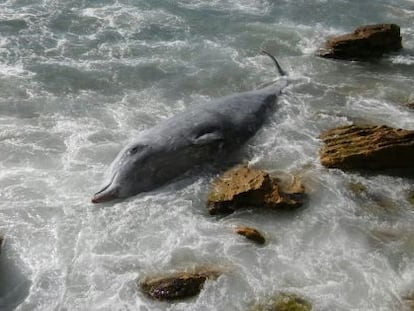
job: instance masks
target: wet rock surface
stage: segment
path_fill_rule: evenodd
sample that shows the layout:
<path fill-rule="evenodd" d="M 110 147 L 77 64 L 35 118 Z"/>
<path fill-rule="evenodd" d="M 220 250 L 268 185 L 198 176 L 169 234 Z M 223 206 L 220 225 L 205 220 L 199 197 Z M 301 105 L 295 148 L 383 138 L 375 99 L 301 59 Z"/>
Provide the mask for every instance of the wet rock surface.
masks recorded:
<path fill-rule="evenodd" d="M 220 214 L 228 214 L 244 207 L 290 208 L 296 208 L 301 206 L 306 199 L 305 188 L 299 180 L 293 177 L 291 181 L 287 183 L 283 183 L 279 180 L 270 176 L 267 172 L 250 168 L 245 165 L 240 165 L 231 169 L 226 172 L 213 183 L 213 189 L 209 195 L 207 206 L 211 215 Z"/>
<path fill-rule="evenodd" d="M 414 102 L 409 102 L 411 103 L 406 103 L 405 106 L 410 109 L 413 109 L 414 111 Z"/>
<path fill-rule="evenodd" d="M 285 293 L 281 293 L 271 298 L 267 301 L 263 303 L 259 303 L 253 306 L 249 311 L 308 311 L 312 310 L 312 306 L 310 302 L 299 296 L 295 294 Z"/>
<path fill-rule="evenodd" d="M 414 131 L 393 128 L 385 126 L 370 126 L 364 127 L 352 125 L 337 128 L 326 131 L 319 137 L 323 140 L 324 145 L 320 151 L 320 160 L 323 166 L 330 168 L 351 169 L 385 170 L 388 169 L 414 168 Z"/>
<path fill-rule="evenodd" d="M 198 295 L 203 287 L 205 282 L 209 279 L 216 279 L 221 273 L 217 270 L 204 270 L 197 272 L 179 272 L 162 277 L 150 278 L 138 283 L 142 291 L 142 292 L 153 299 L 167 301 L 181 300 Z"/>
<path fill-rule="evenodd" d="M 409 192 L 407 198 L 407 199 L 412 206 L 414 207 L 414 190 L 413 190 Z"/>
<path fill-rule="evenodd" d="M 414 294 L 409 294 L 411 295 L 403 296 L 402 298 L 406 305 L 408 309 L 406 310 L 414 311 Z"/>
<path fill-rule="evenodd" d="M 263 244 L 267 241 L 266 240 L 262 233 L 261 233 L 257 230 L 253 228 L 245 226 L 238 226 L 235 228 L 235 232 L 240 235 L 244 236 L 245 238 L 250 240 L 258 244 Z"/>
<path fill-rule="evenodd" d="M 400 33 L 400 27 L 395 24 L 380 24 L 376 25 L 367 25 L 356 28 L 352 33 L 346 34 L 328 39 L 324 47 L 317 52 L 317 55 L 321 57 L 350 60 L 363 60 L 380 57 L 385 53 L 396 51 L 402 48 L 402 39 Z"/>

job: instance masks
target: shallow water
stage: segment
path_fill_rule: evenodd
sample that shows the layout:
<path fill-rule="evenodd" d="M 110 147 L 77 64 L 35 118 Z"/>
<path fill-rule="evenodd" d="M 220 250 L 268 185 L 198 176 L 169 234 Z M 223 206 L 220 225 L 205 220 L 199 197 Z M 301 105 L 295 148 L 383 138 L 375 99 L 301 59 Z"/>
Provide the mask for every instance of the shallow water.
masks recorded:
<path fill-rule="evenodd" d="M 405 308 L 401 297 L 414 289 L 413 207 L 406 197 L 413 188 L 413 179 L 392 176 L 346 173 L 321 167 L 318 160 L 319 134 L 329 128 L 361 121 L 414 129 L 413 113 L 401 105 L 414 99 L 412 85 L 414 70 L 414 2 L 406 0 L 371 1 L 321 0 L 304 1 L 240 0 L 234 1 L 178 0 L 174 1 L 104 0 L 45 1 L 5 0 L 0 3 L 0 228 L 6 238 L 0 265 L 0 310 L 245 310 L 257 299 L 281 291 L 298 293 L 311 301 L 315 310 L 401 310 Z M 209 184 L 215 175 L 209 168 L 189 175 L 165 187 L 111 205 L 99 206 L 90 203 L 90 197 L 100 186 L 106 169 L 121 148 L 140 131 L 189 107 L 223 95 L 253 89 L 276 78 L 273 64 L 258 52 L 264 48 L 275 54 L 294 82 L 285 91 L 268 123 L 240 152 L 241 159 L 273 173 L 298 173 L 311 193 L 309 204 L 294 213 L 241 212 L 224 218 L 209 217 L 205 205 Z M 314 52 L 327 36 L 347 32 L 359 25 L 393 21 L 401 26 L 404 50 L 372 63 L 346 62 L 315 58 Z M 186 302 L 170 304 L 150 301 L 138 291 L 135 281 L 148 275 L 202 265 L 222 267 L 225 272 L 216 282 L 208 282 L 199 296 Z M 264 247 L 255 247 L 230 231 L 238 223 L 250 225 L 266 233 L 269 242 Z M 364 185 L 366 192 L 358 195 L 350 190 L 350 183 Z"/>

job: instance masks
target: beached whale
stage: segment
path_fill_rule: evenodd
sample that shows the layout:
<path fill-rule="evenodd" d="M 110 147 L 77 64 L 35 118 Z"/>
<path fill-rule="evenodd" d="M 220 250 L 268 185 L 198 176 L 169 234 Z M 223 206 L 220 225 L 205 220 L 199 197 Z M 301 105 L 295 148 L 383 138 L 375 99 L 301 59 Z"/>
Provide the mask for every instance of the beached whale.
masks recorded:
<path fill-rule="evenodd" d="M 136 139 L 121 151 L 111 165 L 110 181 L 92 197 L 92 203 L 106 202 L 114 199 L 130 197 L 139 193 L 153 190 L 187 171 L 195 166 L 215 159 L 238 149 L 259 130 L 266 119 L 268 109 L 272 107 L 281 91 L 287 84 L 287 78 L 281 77 L 275 83 L 262 89 L 239 93 L 223 97 L 189 110 L 182 112 L 171 118 L 163 121 L 157 125 L 140 133 Z M 285 74 L 274 57 L 270 53 L 264 52 L 273 59 L 281 76 Z"/>

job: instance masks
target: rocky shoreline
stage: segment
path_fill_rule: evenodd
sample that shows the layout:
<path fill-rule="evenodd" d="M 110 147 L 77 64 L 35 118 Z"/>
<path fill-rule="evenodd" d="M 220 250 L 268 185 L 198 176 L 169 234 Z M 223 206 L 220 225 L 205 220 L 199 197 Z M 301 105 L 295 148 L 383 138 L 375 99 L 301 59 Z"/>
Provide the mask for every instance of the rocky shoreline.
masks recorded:
<path fill-rule="evenodd" d="M 412 170 L 414 166 L 414 131 L 410 130 L 392 128 L 385 125 L 368 126 L 346 125 L 326 130 L 319 136 L 322 144 L 319 155 L 321 164 L 328 169 L 356 170 L 376 172 L 380 174 L 386 169 L 399 169 Z M 306 188 L 297 176 L 291 175 L 290 180 L 285 181 L 262 170 L 250 167 L 244 164 L 232 168 L 225 172 L 213 182 L 206 204 L 209 215 L 228 215 L 243 209 L 255 210 L 259 208 L 291 211 L 303 206 L 308 198 Z M 328 39 L 324 47 L 317 52 L 318 56 L 329 58 L 348 60 L 366 60 L 378 58 L 387 53 L 400 50 L 402 46 L 399 26 L 392 24 L 361 26 L 351 33 Z M 201 273 L 178 272 L 174 275 L 140 282 L 140 289 L 150 298 L 171 301 L 195 296 L 201 291 L 206 280 L 216 280 L 221 274 L 214 270 Z M 272 311 L 295 310 L 309 311 L 313 308 L 311 302 L 294 293 L 279 293 L 272 297 L 258 302 L 249 310 L 254 311 L 268 310 Z M 258 245 L 264 245 L 266 241 L 265 235 L 255 228 L 238 224 L 233 231 Z M 358 195 L 365 193 L 365 188 L 357 183 L 349 187 Z M 414 191 L 408 195 L 408 200 L 414 201 Z M 412 307 L 412 299 L 406 299 Z M 412 108 L 412 103 L 405 106 Z"/>

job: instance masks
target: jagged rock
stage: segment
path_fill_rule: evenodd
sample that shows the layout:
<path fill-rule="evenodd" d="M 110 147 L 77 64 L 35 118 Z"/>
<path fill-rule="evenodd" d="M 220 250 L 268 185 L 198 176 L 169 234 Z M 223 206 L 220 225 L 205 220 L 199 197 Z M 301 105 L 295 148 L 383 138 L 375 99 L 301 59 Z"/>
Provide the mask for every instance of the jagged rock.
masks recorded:
<path fill-rule="evenodd" d="M 281 293 L 271 298 L 264 303 L 259 303 L 253 306 L 253 308 L 249 311 L 309 311 L 313 309 L 311 303 L 295 294 L 285 293 Z"/>
<path fill-rule="evenodd" d="M 238 209 L 245 207 L 261 207 L 278 208 L 287 207 L 291 208 L 300 207 L 304 202 L 306 196 L 304 187 L 300 181 L 295 178 L 288 184 L 281 183 L 278 179 L 272 177 L 266 172 L 250 168 L 245 165 L 241 165 L 233 168 L 226 172 L 218 179 L 213 183 L 213 189 L 209 195 L 207 206 L 211 215 L 220 214 L 228 214 L 233 212 Z"/>
<path fill-rule="evenodd" d="M 400 35 L 400 26 L 393 24 L 379 24 L 377 25 L 370 25 L 358 27 L 354 32 L 328 39 L 324 47 L 317 52 L 318 56 L 329 58 L 352 60 L 361 60 L 380 57 L 385 53 L 398 50 L 402 48 L 402 39 Z"/>
<path fill-rule="evenodd" d="M 264 244 L 266 240 L 265 239 L 263 235 L 257 230 L 256 229 L 244 226 L 239 226 L 235 228 L 235 232 L 238 234 L 243 236 L 250 240 L 251 240 L 259 244 Z"/>
<path fill-rule="evenodd" d="M 0 253 L 1 255 L 3 245 L 4 237 L 0 235 Z"/>
<path fill-rule="evenodd" d="M 353 169 L 371 169 L 369 170 L 381 169 L 414 168 L 414 131 L 410 130 L 397 129 L 384 126 L 373 126 L 363 127 L 352 125 L 337 128 L 326 131 L 320 137 L 325 144 L 320 151 L 320 162 L 326 167 L 330 168 Z"/>
<path fill-rule="evenodd" d="M 145 280 L 139 284 L 141 289 L 145 294 L 154 299 L 170 301 L 183 299 L 195 296 L 201 291 L 207 279 L 216 279 L 220 274 L 220 272 L 216 270 L 206 270 L 192 273 L 188 272 L 180 272 L 164 277 L 159 277 Z"/>

